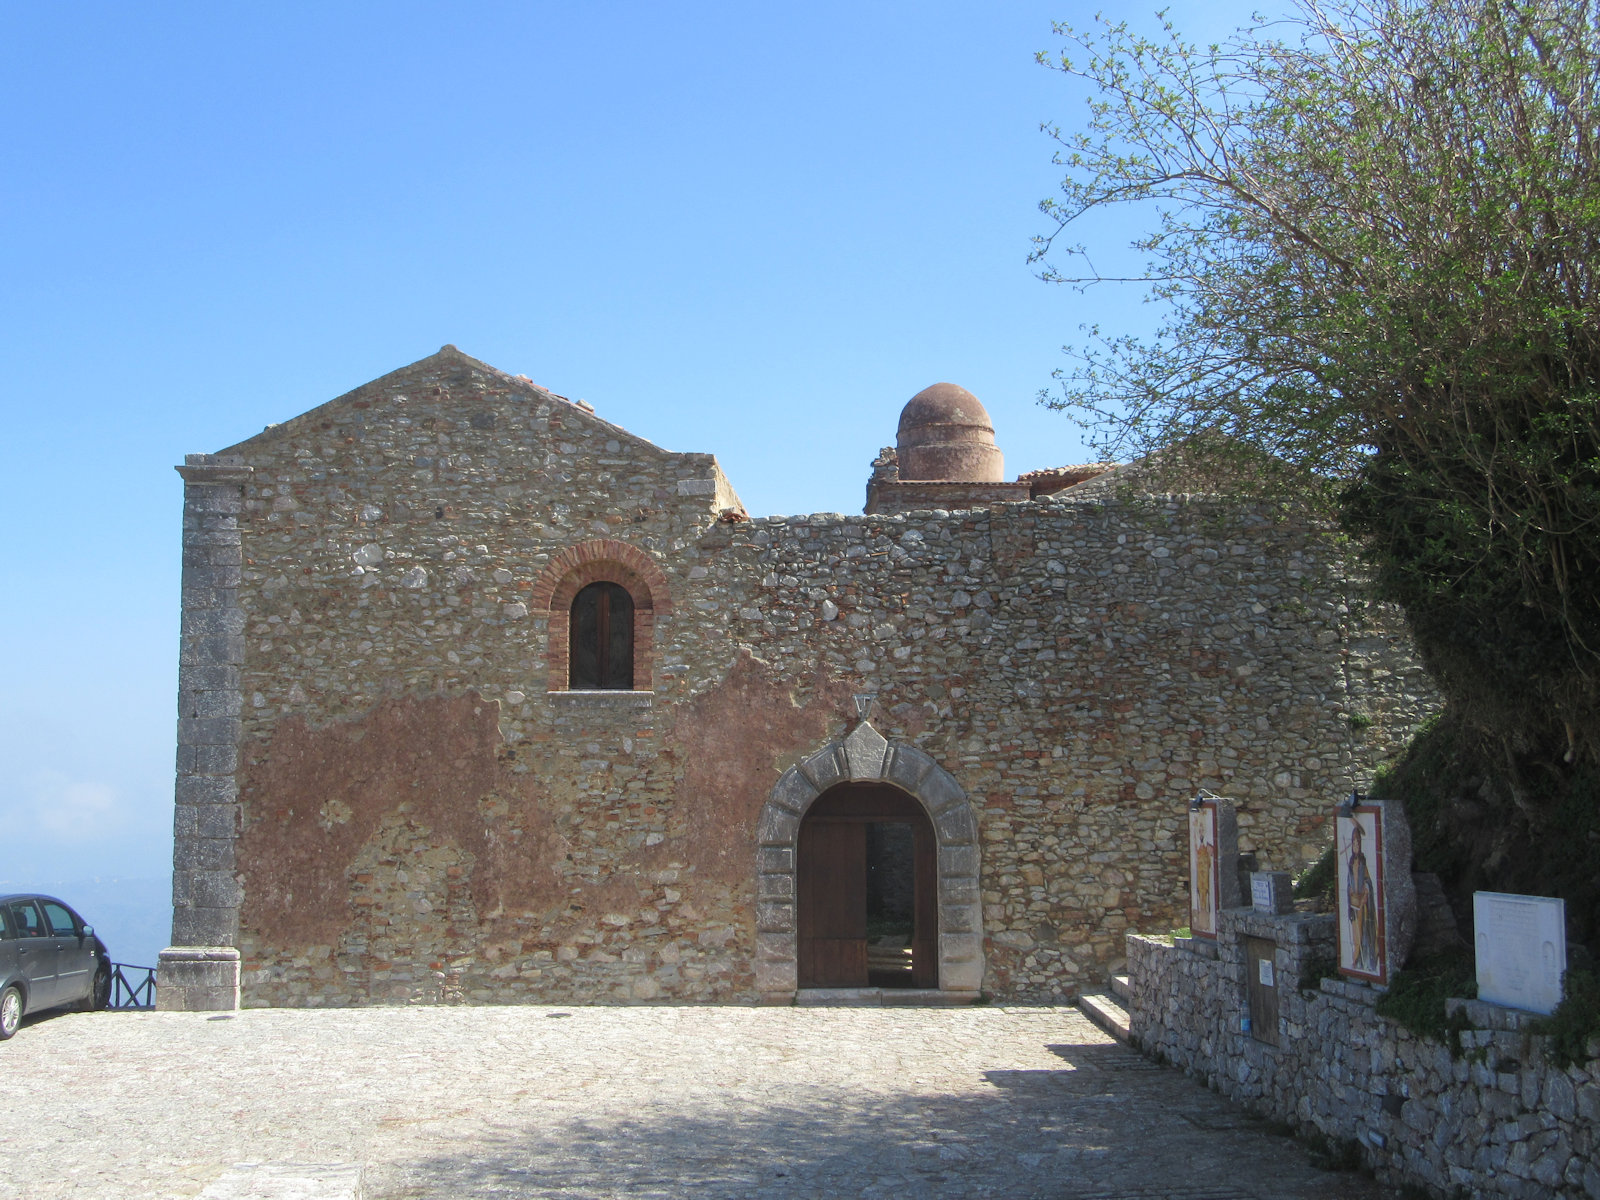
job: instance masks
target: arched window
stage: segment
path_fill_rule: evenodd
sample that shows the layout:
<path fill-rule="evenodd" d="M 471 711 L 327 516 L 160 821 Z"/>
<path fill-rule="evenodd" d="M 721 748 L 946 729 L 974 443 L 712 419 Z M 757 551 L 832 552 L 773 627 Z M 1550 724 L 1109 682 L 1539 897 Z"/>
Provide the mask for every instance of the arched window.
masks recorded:
<path fill-rule="evenodd" d="M 552 555 L 529 592 L 529 609 L 547 615 L 546 664 L 548 691 L 653 691 L 655 670 L 654 638 L 657 620 L 671 614 L 672 604 L 667 578 L 650 554 L 617 539 L 595 539 L 568 547 Z"/>
<path fill-rule="evenodd" d="M 574 690 L 633 690 L 634 683 L 634 601 L 628 590 L 615 582 L 601 581 L 584 586 L 575 596 L 570 610 L 569 687 Z"/>

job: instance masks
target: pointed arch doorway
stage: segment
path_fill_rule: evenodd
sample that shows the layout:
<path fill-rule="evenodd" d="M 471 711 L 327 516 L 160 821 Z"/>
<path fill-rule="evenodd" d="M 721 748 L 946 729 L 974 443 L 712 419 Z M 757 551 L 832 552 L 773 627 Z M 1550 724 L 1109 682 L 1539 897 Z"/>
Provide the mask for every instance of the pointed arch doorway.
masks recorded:
<path fill-rule="evenodd" d="M 893 786 L 879 783 L 839 783 L 811 804 L 800 824 L 796 860 L 797 983 L 800 988 L 938 988 L 937 934 L 938 928 L 936 831 L 918 801 Z"/>

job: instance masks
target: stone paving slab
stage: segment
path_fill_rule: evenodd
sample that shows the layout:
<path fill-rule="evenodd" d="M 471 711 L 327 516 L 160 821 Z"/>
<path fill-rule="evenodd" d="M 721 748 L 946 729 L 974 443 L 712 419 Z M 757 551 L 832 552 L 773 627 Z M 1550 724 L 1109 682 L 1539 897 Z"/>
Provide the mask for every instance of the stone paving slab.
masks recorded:
<path fill-rule="evenodd" d="M 972 1197 L 1102 1200 L 1370 1200 L 1397 1195 L 1359 1176 L 1315 1170 L 1302 1147 L 1201 1086 L 1126 1050 L 1072 1009 L 426 1007 L 386 1009 L 67 1014 L 32 1020 L 0 1052 L 6 1119 L 0 1123 L 0 1197 L 197 1197 L 247 1164 L 359 1169 L 366 1200 L 436 1197 L 707 1197 L 711 1198 Z"/>
<path fill-rule="evenodd" d="M 358 1164 L 242 1163 L 226 1171 L 201 1192 L 198 1200 L 364 1200 L 362 1169 Z"/>

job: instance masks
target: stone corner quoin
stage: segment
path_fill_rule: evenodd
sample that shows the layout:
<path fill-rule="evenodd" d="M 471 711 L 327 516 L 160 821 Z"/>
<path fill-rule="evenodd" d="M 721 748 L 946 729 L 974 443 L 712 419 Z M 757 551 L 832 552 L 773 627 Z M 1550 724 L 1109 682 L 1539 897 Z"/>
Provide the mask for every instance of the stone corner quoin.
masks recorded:
<path fill-rule="evenodd" d="M 939 990 L 1022 1001 L 1063 999 L 1104 979 L 1130 930 L 1169 928 L 1186 920 L 1184 803 L 1202 786 L 1238 801 L 1240 845 L 1262 868 L 1292 869 L 1321 852 L 1333 802 L 1406 735 L 1434 701 L 1398 623 L 1364 614 L 1327 531 L 1215 495 L 1140 492 L 1135 468 L 1071 467 L 1006 482 L 986 412 L 960 388 L 902 418 L 900 466 L 890 449 L 874 464 L 868 515 L 749 518 L 712 455 L 665 452 L 574 402 L 448 348 L 223 451 L 185 459 L 173 948 L 162 960 L 163 1003 L 172 1008 L 453 1002 L 773 1002 L 806 985 L 807 886 L 805 807 L 835 784 L 869 780 L 917 800 L 933 829 Z M 972 478 L 913 479 L 916 463 L 972 464 Z M 851 697 L 874 697 L 863 722 Z M 594 585 L 614 585 L 602 613 Z"/>

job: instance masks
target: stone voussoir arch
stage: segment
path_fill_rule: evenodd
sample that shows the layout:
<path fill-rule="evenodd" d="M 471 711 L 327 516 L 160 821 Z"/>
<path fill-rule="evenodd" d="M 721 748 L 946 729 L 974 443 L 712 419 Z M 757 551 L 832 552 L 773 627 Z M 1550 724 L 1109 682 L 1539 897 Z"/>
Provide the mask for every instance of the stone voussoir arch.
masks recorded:
<path fill-rule="evenodd" d="M 617 583 L 627 590 L 634 601 L 634 691 L 653 691 L 655 620 L 671 612 L 672 606 L 667 577 L 653 558 L 635 546 L 616 539 L 592 539 L 566 548 L 553 555 L 532 586 L 529 604 L 531 611 L 548 616 L 547 663 L 547 691 L 568 691 L 568 658 L 570 638 L 570 608 L 581 588 L 600 581 Z"/>
<path fill-rule="evenodd" d="M 936 838 L 939 990 L 977 997 L 983 983 L 984 965 L 978 829 L 974 810 L 956 779 L 926 753 L 908 744 L 888 740 L 864 720 L 847 737 L 830 743 L 781 775 L 763 808 L 757 826 L 757 986 L 764 999 L 774 1003 L 790 1000 L 797 990 L 796 866 L 800 823 L 812 803 L 831 787 L 848 781 L 889 783 L 916 799 L 928 814 Z"/>

